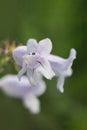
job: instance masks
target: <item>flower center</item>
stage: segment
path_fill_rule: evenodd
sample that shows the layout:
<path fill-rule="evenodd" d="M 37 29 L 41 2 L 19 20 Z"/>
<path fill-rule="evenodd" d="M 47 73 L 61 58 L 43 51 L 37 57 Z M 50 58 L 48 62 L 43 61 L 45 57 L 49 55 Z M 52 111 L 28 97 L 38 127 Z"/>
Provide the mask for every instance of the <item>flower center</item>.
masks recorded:
<path fill-rule="evenodd" d="M 40 64 L 40 63 L 36 61 L 40 59 L 40 56 L 38 55 L 34 52 L 33 52 L 31 53 L 30 53 L 26 55 L 23 57 L 24 61 L 28 66 L 28 67 L 33 68 L 37 68 Z"/>

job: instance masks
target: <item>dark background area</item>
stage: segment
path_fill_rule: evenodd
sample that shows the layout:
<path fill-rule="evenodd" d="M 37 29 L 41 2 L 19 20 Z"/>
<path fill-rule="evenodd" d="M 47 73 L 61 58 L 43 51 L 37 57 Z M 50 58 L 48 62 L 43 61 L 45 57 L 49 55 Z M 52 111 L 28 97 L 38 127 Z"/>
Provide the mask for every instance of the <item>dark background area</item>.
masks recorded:
<path fill-rule="evenodd" d="M 74 63 L 73 66 L 74 73 L 73 73 L 72 77 L 66 79 L 65 84 L 65 90 L 64 94 L 59 93 L 56 87 L 56 78 L 50 81 L 46 80 L 47 84 L 47 90 L 44 95 L 40 97 L 41 105 L 41 113 L 37 115 L 33 115 L 28 112 L 23 106 L 20 100 L 10 98 L 5 95 L 0 91 L 0 130 L 87 130 L 87 73 L 87 17 L 87 0 L 35 0 L 14 0 L 16 1 L 8 0 L 0 0 L 0 40 L 5 39 L 9 39 L 19 41 L 17 42 L 26 44 L 26 41 L 30 38 L 34 38 L 38 40 L 38 41 L 47 37 L 51 39 L 53 43 L 53 49 L 52 53 L 67 58 L 71 48 L 75 48 L 77 51 L 77 58 Z M 5 73 L 16 73 L 11 71 L 13 66 Z M 10 64 L 6 67 L 9 68 Z"/>

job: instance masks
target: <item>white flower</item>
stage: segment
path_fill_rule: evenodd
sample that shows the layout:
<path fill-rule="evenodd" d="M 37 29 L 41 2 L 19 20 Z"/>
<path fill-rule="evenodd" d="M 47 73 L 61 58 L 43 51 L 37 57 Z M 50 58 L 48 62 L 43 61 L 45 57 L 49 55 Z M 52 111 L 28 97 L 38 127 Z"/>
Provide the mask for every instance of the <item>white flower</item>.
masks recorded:
<path fill-rule="evenodd" d="M 73 62 L 76 57 L 76 51 L 75 49 L 71 49 L 70 53 L 69 58 L 65 59 L 58 56 L 52 55 L 50 53 L 47 57 L 46 55 L 46 59 L 47 63 L 51 64 L 49 65 L 48 66 L 52 65 L 51 66 L 50 69 L 51 67 L 53 72 L 54 71 L 56 77 L 58 77 L 57 87 L 60 91 L 61 92 L 63 93 L 64 91 L 64 84 L 65 78 L 72 75 L 72 66 Z M 26 56 L 27 51 L 27 47 L 25 46 L 20 46 L 22 47 L 18 47 L 15 51 L 14 49 L 13 56 L 17 64 L 21 66 L 24 65 L 23 69 L 18 73 L 21 73 L 20 75 L 24 74 L 22 73 L 20 72 L 26 72 L 26 70 L 27 70 L 23 61 L 25 60 L 25 61 L 28 65 L 28 59 L 32 59 L 33 58 L 28 58 L 28 56 Z M 41 66 L 37 67 L 38 65 L 37 63 L 35 67 L 38 68 L 34 70 L 37 72 L 37 71 L 40 72 L 39 71 L 44 75 L 46 76 L 45 77 L 50 77 L 48 76 L 47 76 L 49 71 L 51 72 L 49 68 L 48 70 L 49 67 L 46 68 L 46 64 L 44 68 L 45 68 L 47 69 L 43 69 L 43 67 L 39 67 Z M 33 76 L 31 76 L 32 74 L 32 71 L 31 71 L 29 76 L 29 73 L 27 73 L 30 80 L 31 79 L 33 83 L 35 80 L 35 84 L 38 80 L 37 79 L 38 76 L 39 78 L 39 73 L 34 73 L 33 72 Z M 43 40 L 41 41 L 44 41 L 44 45 L 45 44 L 45 40 L 47 41 L 47 39 Z M 43 54 L 43 50 L 42 48 L 42 52 Z M 54 75 L 53 73 L 52 77 Z M 35 49 L 38 47 L 34 48 Z M 46 47 L 48 46 L 44 46 Z M 44 48 L 46 49 L 48 48 Z M 23 58 L 24 56 L 24 60 Z M 41 68 L 41 70 L 39 69 Z M 46 75 L 44 74 L 46 73 Z M 35 60 L 34 61 L 35 63 Z M 32 69 L 32 66 L 31 67 Z M 32 77 L 34 78 L 31 78 Z"/>
<path fill-rule="evenodd" d="M 19 71 L 18 76 L 19 80 L 26 71 L 27 73 L 28 78 L 32 85 L 33 84 L 35 83 L 36 85 L 39 81 L 38 80 L 38 75 L 40 75 L 40 74 L 47 78 L 48 79 L 50 79 L 55 75 L 48 60 L 48 56 L 49 56 L 52 49 L 52 45 L 51 40 L 47 38 L 48 39 L 41 40 L 38 45 L 37 42 L 35 39 L 29 39 L 27 43 L 27 49 L 26 46 L 22 46 L 17 48 L 13 51 L 13 56 L 17 64 L 22 66 L 22 69 Z"/>
<path fill-rule="evenodd" d="M 8 94 L 8 96 L 17 98 L 22 99 L 24 106 L 28 109 L 34 114 L 36 114 L 40 112 L 40 102 L 38 98 L 38 96 L 42 95 L 45 91 L 46 90 L 46 86 L 43 80 L 41 78 L 39 83 L 38 86 L 31 86 L 31 85 L 28 80 L 26 76 L 23 76 L 21 80 L 22 81 L 19 81 L 16 75 L 7 75 L 3 77 L 0 80 L 0 87 L 7 96 Z"/>
<path fill-rule="evenodd" d="M 48 58 L 49 61 L 53 70 L 55 73 L 55 74 L 58 78 L 57 87 L 60 91 L 61 92 L 63 93 L 64 91 L 64 87 L 63 89 L 65 78 L 72 75 L 72 67 L 71 69 L 74 60 L 76 57 L 76 50 L 75 49 L 71 49 L 69 57 L 70 58 L 64 59 L 58 56 L 50 55 Z"/>

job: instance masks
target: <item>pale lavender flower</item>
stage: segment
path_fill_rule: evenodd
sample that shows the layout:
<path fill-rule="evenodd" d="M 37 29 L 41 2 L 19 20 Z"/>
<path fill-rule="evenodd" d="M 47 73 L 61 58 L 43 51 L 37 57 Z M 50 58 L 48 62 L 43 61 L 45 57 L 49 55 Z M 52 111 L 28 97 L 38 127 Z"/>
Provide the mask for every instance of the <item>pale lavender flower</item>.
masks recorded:
<path fill-rule="evenodd" d="M 57 88 L 61 91 L 59 92 L 64 92 L 64 87 L 63 89 L 64 83 L 65 78 L 72 75 L 72 67 L 71 69 L 74 60 L 76 57 L 76 51 L 75 49 L 71 49 L 70 53 L 69 58 L 65 59 L 58 56 L 53 55 L 49 54 L 50 55 L 46 56 L 48 62 L 49 61 L 50 64 L 52 69 L 54 72 L 56 77 L 58 77 Z M 14 49 L 13 56 L 17 64 L 21 66 L 26 64 L 23 64 L 24 58 L 22 58 L 26 55 L 27 51 L 27 47 L 25 46 L 22 46 L 18 47 L 15 51 Z M 34 79 L 36 77 L 38 77 L 39 73 L 37 73 L 33 74 Z M 25 69 L 22 69 L 22 72 L 24 72 L 27 70 L 25 68 L 27 67 L 22 67 Z M 42 50 L 43 51 L 44 49 L 48 49 L 44 46 Z M 45 41 L 47 44 L 47 39 L 46 41 L 44 39 L 44 43 L 45 45 Z M 25 59 L 26 61 L 26 58 L 29 59 L 31 58 L 26 57 Z M 30 80 L 30 76 L 28 76 L 29 78 Z M 22 75 L 24 73 L 20 74 Z M 36 59 L 37 61 L 37 58 Z M 47 68 L 48 70 L 48 67 Z"/>
<path fill-rule="evenodd" d="M 48 79 L 50 79 L 55 75 L 47 58 L 49 55 L 52 49 L 52 44 L 50 40 L 51 39 L 46 38 L 48 39 L 41 40 L 38 44 L 37 41 L 34 39 L 29 39 L 27 43 L 27 48 L 24 46 L 19 47 L 14 50 L 13 52 L 13 56 L 17 64 L 21 65 L 22 67 L 23 68 L 19 71 L 18 75 L 19 81 L 20 79 L 25 72 L 27 72 L 27 75 L 30 82 L 34 84 L 35 82 L 35 84 L 39 82 L 38 79 L 38 75 L 40 74 L 47 78 Z M 20 61 L 19 59 L 18 57 L 20 57 Z M 22 62 L 21 60 L 22 58 Z"/>
<path fill-rule="evenodd" d="M 31 113 L 36 114 L 40 112 L 40 102 L 38 98 L 38 96 L 42 95 L 45 91 L 46 90 L 46 86 L 43 80 L 41 78 L 39 83 L 38 86 L 31 86 L 31 85 L 28 80 L 26 76 L 23 76 L 21 80 L 22 81 L 19 81 L 16 75 L 7 75 L 3 77 L 0 80 L 0 87 L 7 96 L 8 94 L 8 96 L 17 98 L 22 99 L 24 105 L 27 109 L 31 111 Z"/>
<path fill-rule="evenodd" d="M 57 87 L 60 91 L 61 92 L 63 93 L 64 91 L 64 86 L 63 88 L 64 84 L 65 78 L 72 75 L 72 67 L 71 69 L 74 60 L 76 57 L 76 50 L 75 49 L 71 49 L 70 52 L 70 54 L 68 58 L 66 59 L 62 58 L 58 56 L 52 55 L 49 56 L 48 59 L 51 65 L 53 70 L 55 73 L 56 77 L 58 77 Z"/>

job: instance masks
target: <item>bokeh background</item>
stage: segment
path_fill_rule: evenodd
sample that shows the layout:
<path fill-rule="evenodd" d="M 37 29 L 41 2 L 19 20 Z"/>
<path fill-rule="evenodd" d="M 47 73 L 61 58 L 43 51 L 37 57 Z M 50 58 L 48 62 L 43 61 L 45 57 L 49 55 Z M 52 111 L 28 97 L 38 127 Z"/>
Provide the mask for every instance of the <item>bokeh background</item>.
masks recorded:
<path fill-rule="evenodd" d="M 42 39 L 47 37 L 51 39 L 53 43 L 53 49 L 52 53 L 66 58 L 69 54 L 70 48 L 75 48 L 77 51 L 77 58 L 74 62 L 73 67 L 74 72 L 72 77 L 66 79 L 65 84 L 65 90 L 64 94 L 59 93 L 56 87 L 56 78 L 50 81 L 46 80 L 47 84 L 47 90 L 44 95 L 40 97 L 41 105 L 41 113 L 37 115 L 33 115 L 26 110 L 23 106 L 20 100 L 10 98 L 5 95 L 0 91 L 0 130 L 87 130 L 87 0 L 31 0 L 0 0 L 0 40 L 7 39 L 15 40 L 19 43 L 24 43 L 25 45 L 28 38 L 36 38 L 38 41 Z M 17 73 L 13 69 L 13 65 L 11 68 L 10 62 L 5 71 L 6 73 L 0 75 L 1 76 L 7 73 Z"/>

